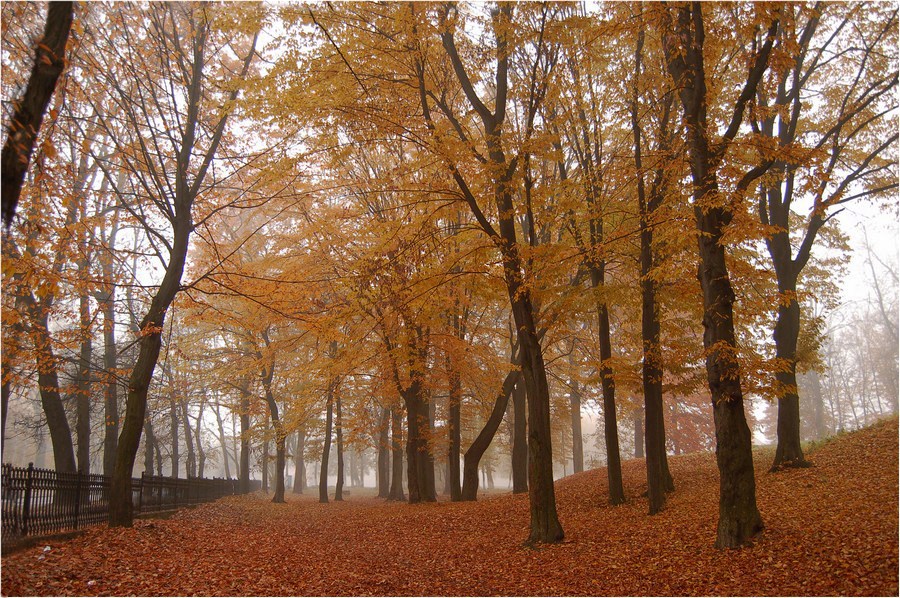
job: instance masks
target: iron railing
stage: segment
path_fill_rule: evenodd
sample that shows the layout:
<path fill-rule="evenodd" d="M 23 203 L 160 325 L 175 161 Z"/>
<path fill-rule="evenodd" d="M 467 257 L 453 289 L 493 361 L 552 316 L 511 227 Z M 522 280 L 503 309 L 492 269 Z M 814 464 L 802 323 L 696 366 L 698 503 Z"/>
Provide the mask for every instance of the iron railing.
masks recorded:
<path fill-rule="evenodd" d="M 2 535 L 7 538 L 39 535 L 77 529 L 94 524 L 108 521 L 110 477 L 96 474 L 63 473 L 52 470 L 34 468 L 32 464 L 25 468 L 2 464 Z M 132 478 L 132 501 L 135 513 L 158 512 L 214 500 L 223 496 L 241 493 L 239 480 L 194 478 L 183 479 L 142 474 L 140 478 Z M 251 481 L 250 491 L 259 489 L 259 481 Z"/>

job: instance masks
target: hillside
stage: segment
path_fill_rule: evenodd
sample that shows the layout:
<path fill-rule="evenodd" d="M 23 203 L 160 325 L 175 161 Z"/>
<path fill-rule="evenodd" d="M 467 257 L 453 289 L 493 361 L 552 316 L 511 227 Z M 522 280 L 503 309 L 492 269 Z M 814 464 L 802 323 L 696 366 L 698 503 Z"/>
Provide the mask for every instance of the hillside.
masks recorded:
<path fill-rule="evenodd" d="M 36 547 L 2 558 L 2 593 L 6 595 L 480 595 L 898 595 L 898 423 L 896 418 L 831 440 L 809 452 L 813 468 L 768 474 L 769 453 L 756 453 L 758 503 L 767 527 L 752 546 L 738 551 L 714 550 L 718 479 L 712 454 L 694 454 L 670 459 L 676 487 L 662 515 L 648 517 L 642 461 L 629 461 L 623 466 L 628 504 L 612 508 L 605 503 L 606 472 L 601 469 L 571 476 L 556 483 L 559 514 L 567 536 L 563 544 L 532 549 L 522 546 L 528 523 L 528 497 L 505 495 L 465 504 L 438 503 L 419 507 L 360 498 L 322 506 L 307 495 L 276 506 L 259 496 L 229 498 L 183 512 L 168 520 L 143 521 L 131 530 L 92 529 L 72 540 Z"/>

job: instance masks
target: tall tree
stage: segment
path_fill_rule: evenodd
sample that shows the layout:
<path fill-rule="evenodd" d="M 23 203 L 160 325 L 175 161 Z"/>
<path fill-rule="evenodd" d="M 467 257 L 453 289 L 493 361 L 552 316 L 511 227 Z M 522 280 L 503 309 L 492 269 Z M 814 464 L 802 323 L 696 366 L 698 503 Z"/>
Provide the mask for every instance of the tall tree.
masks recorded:
<path fill-rule="evenodd" d="M 854 17 L 864 8 L 815 2 L 786 7 L 785 24 L 779 31 L 775 52 L 784 55 L 786 66 L 773 70 L 766 85 L 760 85 L 756 96 L 758 116 L 751 121 L 754 131 L 772 140 L 775 149 L 760 156 L 761 163 L 769 166 L 769 175 L 759 184 L 758 217 L 764 229 L 767 250 L 775 273 L 779 296 L 774 332 L 777 368 L 775 374 L 778 407 L 777 444 L 772 468 L 808 465 L 801 446 L 799 394 L 797 388 L 797 347 L 801 329 L 801 304 L 797 287 L 822 227 L 848 202 L 895 195 L 897 187 L 896 151 L 898 136 L 892 114 L 896 106 L 897 71 L 875 56 L 887 52 L 898 34 L 897 7 L 873 6 L 880 16 L 863 25 Z M 818 93 L 829 99 L 823 106 L 810 106 L 805 98 Z M 812 209 L 799 219 L 795 206 L 812 198 Z M 837 79 L 849 82 L 837 92 L 832 83 Z"/>
<path fill-rule="evenodd" d="M 165 273 L 140 324 L 139 353 L 129 379 L 125 416 L 118 442 L 116 464 L 110 487 L 110 525 L 132 526 L 131 476 L 143 428 L 150 382 L 159 356 L 166 312 L 180 289 L 191 233 L 197 225 L 192 212 L 222 139 L 239 87 L 235 86 L 223 96 L 214 94 L 213 77 L 231 78 L 235 75 L 213 74 L 213 62 L 222 60 L 227 42 L 220 42 L 215 27 L 215 6 L 154 5 L 135 11 L 120 11 L 119 17 L 129 20 L 120 30 L 127 43 L 112 38 L 102 42 L 95 31 L 96 57 L 95 71 L 109 86 L 124 115 L 128 140 L 108 122 L 104 125 L 117 150 L 113 155 L 143 193 L 139 201 L 123 202 L 124 207 L 145 227 Z M 257 34 L 245 49 L 237 80 L 244 80 L 254 59 Z M 142 81 L 155 77 L 171 81 L 171 86 L 135 86 L 126 90 L 119 78 Z M 149 221 L 151 209 L 166 224 L 170 238 Z M 117 195 L 124 200 L 127 190 L 115 188 Z M 175 113 L 177 125 L 168 125 Z M 169 145 L 164 148 L 158 143 L 162 139 Z M 179 113 L 179 106 L 185 106 L 184 114 Z M 138 151 L 124 149 L 133 145 Z"/>
<path fill-rule="evenodd" d="M 735 297 L 728 274 L 723 237 L 724 228 L 733 219 L 733 209 L 719 189 L 719 170 L 727 148 L 739 131 L 747 105 L 752 99 L 767 67 L 779 22 L 777 17 L 769 18 L 770 23 L 759 47 L 754 46 L 746 78 L 734 103 L 724 134 L 716 141 L 714 134 L 715 129 L 708 121 L 708 100 L 704 46 L 706 41 L 704 6 L 699 2 L 664 8 L 662 30 L 667 69 L 679 94 L 683 110 L 693 190 L 695 220 L 698 231 L 699 277 L 703 299 L 704 346 L 707 352 L 706 366 L 716 429 L 716 455 L 720 478 L 719 517 L 716 547 L 737 547 L 743 545 L 764 527 L 757 507 L 750 430 L 745 417 L 740 372 L 737 360 L 733 308 Z M 765 173 L 765 168 L 754 168 L 736 184 L 735 196 L 739 198 L 756 179 Z M 769 16 L 765 10 L 761 10 L 765 19 Z"/>

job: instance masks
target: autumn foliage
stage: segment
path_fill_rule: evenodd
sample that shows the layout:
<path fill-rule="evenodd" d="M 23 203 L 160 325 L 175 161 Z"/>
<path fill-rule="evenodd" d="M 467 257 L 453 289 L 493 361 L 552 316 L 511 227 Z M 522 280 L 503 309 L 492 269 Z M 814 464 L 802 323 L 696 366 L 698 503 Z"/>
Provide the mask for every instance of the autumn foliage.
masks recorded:
<path fill-rule="evenodd" d="M 307 495 L 276 506 L 258 495 L 228 498 L 179 513 L 169 520 L 144 520 L 131 529 L 92 528 L 71 541 L 50 541 L 3 558 L 3 595 L 623 595 L 897 595 L 898 589 L 898 423 L 896 417 L 857 432 L 833 438 L 808 453 L 816 466 L 779 475 L 765 472 L 772 452 L 756 453 L 758 500 L 768 527 L 748 548 L 738 551 L 714 550 L 709 540 L 715 529 L 718 480 L 713 455 L 699 453 L 670 458 L 672 473 L 682 483 L 659 516 L 647 516 L 643 462 L 633 459 L 622 464 L 628 503 L 613 508 L 605 499 L 606 472 L 598 468 L 557 481 L 558 508 L 567 528 L 566 542 L 533 549 L 521 544 L 527 530 L 528 501 L 524 495 L 492 496 L 477 503 L 402 504 L 355 496 L 341 504 L 321 505 Z"/>

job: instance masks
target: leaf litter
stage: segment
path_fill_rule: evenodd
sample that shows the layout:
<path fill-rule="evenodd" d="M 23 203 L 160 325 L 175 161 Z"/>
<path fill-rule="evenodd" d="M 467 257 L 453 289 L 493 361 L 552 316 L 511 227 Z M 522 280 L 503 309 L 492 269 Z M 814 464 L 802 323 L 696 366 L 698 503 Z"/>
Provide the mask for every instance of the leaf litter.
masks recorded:
<path fill-rule="evenodd" d="M 228 498 L 180 512 L 168 520 L 138 521 L 129 529 L 96 526 L 68 541 L 50 542 L 2 558 L 2 595 L 259 595 L 542 595 L 898 595 L 898 424 L 895 418 L 822 444 L 809 454 L 814 467 L 768 473 L 772 450 L 756 450 L 757 499 L 766 527 L 750 546 L 737 550 L 718 550 L 713 547 L 717 517 L 718 474 L 711 453 L 669 457 L 676 487 L 659 516 L 648 516 L 644 461 L 632 460 L 622 465 L 628 503 L 613 508 L 606 503 L 606 472 L 602 468 L 567 477 L 556 483 L 558 511 L 567 536 L 563 543 L 529 548 L 523 544 L 528 532 L 528 495 L 494 495 L 472 503 L 405 504 L 355 496 L 342 503 L 319 504 L 311 495 L 289 497 L 289 503 L 275 506 L 260 494 Z"/>

